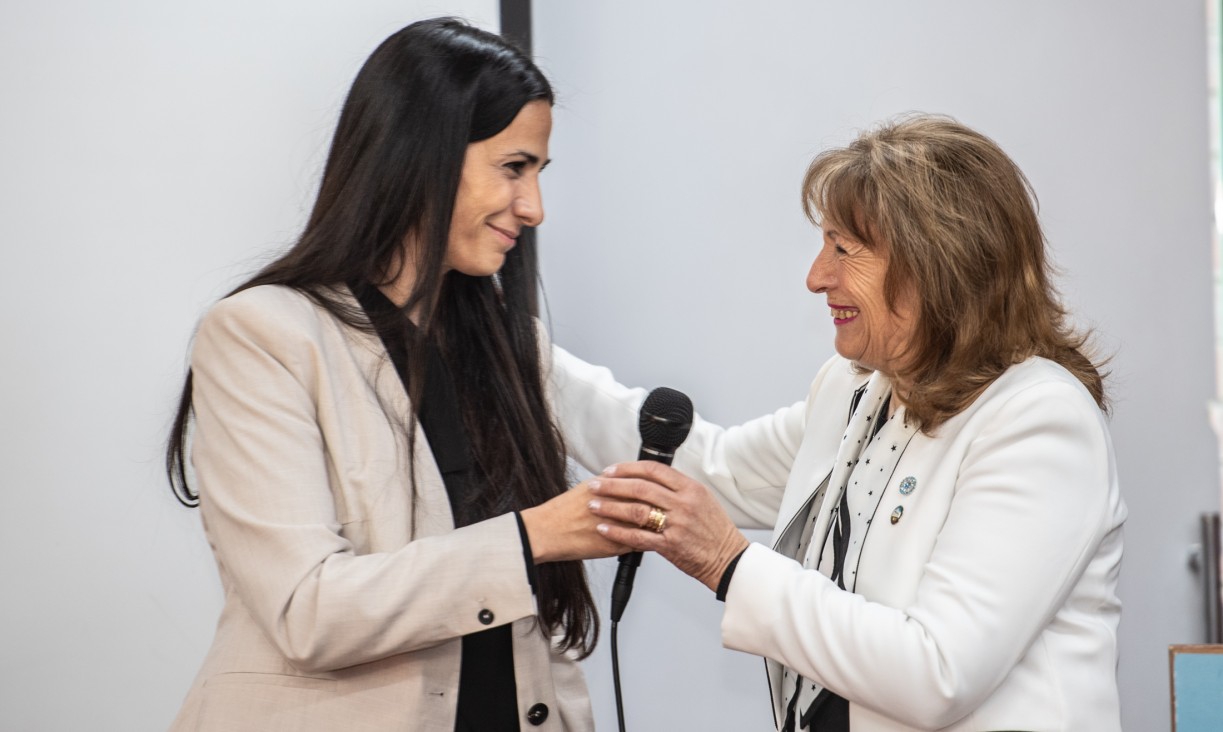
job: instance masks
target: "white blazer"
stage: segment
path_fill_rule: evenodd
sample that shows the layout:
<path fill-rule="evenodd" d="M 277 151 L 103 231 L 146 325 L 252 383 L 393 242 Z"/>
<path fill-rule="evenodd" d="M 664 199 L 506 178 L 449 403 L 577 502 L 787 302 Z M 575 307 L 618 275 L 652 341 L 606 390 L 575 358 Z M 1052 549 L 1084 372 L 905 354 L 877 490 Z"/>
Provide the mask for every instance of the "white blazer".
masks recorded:
<path fill-rule="evenodd" d="M 899 461 L 894 482 L 913 476 L 919 488 L 904 496 L 891 484 L 862 546 L 855 594 L 840 590 L 821 573 L 765 546 L 752 545 L 741 558 L 729 589 L 722 626 L 724 646 L 766 657 L 776 722 L 783 718 L 780 672 L 783 664 L 848 698 L 853 732 L 1025 730 L 1039 731 L 1112 732 L 1119 730 L 1116 633 L 1120 610 L 1116 589 L 1125 508 L 1119 493 L 1107 422 L 1084 387 L 1062 367 L 1043 359 L 1031 359 L 1008 370 L 971 405 L 929 436 L 917 433 Z M 856 375 L 847 361 L 836 356 L 822 367 L 805 401 L 725 431 L 699 420 L 675 460 L 676 467 L 712 487 L 741 527 L 774 526 L 773 547 L 788 539 L 787 528 L 829 475 L 845 429 L 851 394 L 871 376 Z M 622 388 L 609 374 L 554 348 L 561 416 L 573 420 L 563 432 L 584 439 L 572 448 L 597 464 L 600 445 L 632 444 L 642 391 Z M 812 543 L 823 542 L 839 492 L 834 491 L 819 510 Z M 903 504 L 903 518 L 892 524 L 889 514 Z"/>

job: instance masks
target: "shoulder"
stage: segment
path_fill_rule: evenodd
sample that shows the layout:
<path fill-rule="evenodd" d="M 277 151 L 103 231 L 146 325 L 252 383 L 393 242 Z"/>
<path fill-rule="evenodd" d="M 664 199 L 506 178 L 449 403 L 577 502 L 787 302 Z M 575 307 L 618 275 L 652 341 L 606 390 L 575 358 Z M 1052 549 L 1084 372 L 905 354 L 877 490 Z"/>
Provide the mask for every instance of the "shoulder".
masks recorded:
<path fill-rule="evenodd" d="M 296 328 L 315 328 L 327 325 L 339 325 L 338 319 L 306 293 L 291 287 L 280 285 L 262 285 L 244 290 L 224 298 L 213 305 L 201 320 L 201 329 L 214 328 L 266 329 L 287 331 Z M 347 307 L 356 307 L 356 301 L 346 287 L 336 291 L 338 301 Z"/>
<path fill-rule="evenodd" d="M 1086 408 L 1094 412 L 1100 411 L 1086 388 L 1072 373 L 1056 362 L 1041 357 L 1033 357 L 1011 367 L 987 388 L 978 401 L 988 403 L 1055 395 L 1070 408 Z"/>
<path fill-rule="evenodd" d="M 263 285 L 244 290 L 224 298 L 213 305 L 201 321 L 202 326 L 212 323 L 257 323 L 272 320 L 287 319 L 291 321 L 308 320 L 317 315 L 319 308 L 306 294 L 293 288 L 279 285 Z"/>
<path fill-rule="evenodd" d="M 244 290 L 227 297 L 214 304 L 202 318 L 196 337 L 193 360 L 219 352 L 229 352 L 240 346 L 274 353 L 299 351 L 304 347 L 312 349 L 330 333 L 341 332 L 346 328 L 333 315 L 303 292 L 286 286 L 264 285 Z M 342 296 L 350 297 L 345 289 Z"/>
<path fill-rule="evenodd" d="M 1088 391 L 1074 375 L 1057 363 L 1043 358 L 1033 357 L 1010 368 L 997 379 L 962 413 L 953 418 L 944 426 L 953 429 L 971 425 L 980 430 L 1030 433 L 1035 431 L 1092 434 L 1107 441 L 1107 419 Z"/>

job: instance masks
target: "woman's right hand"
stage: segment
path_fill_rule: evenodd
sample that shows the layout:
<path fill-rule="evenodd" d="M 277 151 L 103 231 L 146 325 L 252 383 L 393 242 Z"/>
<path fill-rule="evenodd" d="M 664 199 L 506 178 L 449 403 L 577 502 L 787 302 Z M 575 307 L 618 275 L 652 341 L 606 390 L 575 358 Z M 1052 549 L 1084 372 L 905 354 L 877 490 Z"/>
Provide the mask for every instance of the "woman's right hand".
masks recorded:
<path fill-rule="evenodd" d="M 584 482 L 538 506 L 522 510 L 520 514 L 527 532 L 532 554 L 536 564 L 559 561 L 617 556 L 631 551 L 630 547 L 611 541 L 594 529 L 598 523 L 608 523 L 607 519 L 594 515 L 588 506 L 594 495 L 585 481 Z"/>

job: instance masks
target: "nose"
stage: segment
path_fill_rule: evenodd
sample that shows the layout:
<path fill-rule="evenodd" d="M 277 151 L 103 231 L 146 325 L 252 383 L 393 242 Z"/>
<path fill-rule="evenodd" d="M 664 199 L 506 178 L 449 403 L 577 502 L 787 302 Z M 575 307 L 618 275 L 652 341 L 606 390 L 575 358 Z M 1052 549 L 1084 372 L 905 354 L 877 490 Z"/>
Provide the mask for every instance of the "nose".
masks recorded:
<path fill-rule="evenodd" d="M 524 181 L 521 189 L 515 197 L 513 204 L 513 213 L 527 226 L 535 227 L 540 225 L 544 218 L 544 211 L 542 201 L 542 196 L 537 176 Z"/>
<path fill-rule="evenodd" d="M 835 283 L 834 271 L 831 266 L 829 250 L 826 246 L 821 250 L 812 263 L 806 278 L 806 286 L 809 291 L 816 294 L 826 293 Z"/>

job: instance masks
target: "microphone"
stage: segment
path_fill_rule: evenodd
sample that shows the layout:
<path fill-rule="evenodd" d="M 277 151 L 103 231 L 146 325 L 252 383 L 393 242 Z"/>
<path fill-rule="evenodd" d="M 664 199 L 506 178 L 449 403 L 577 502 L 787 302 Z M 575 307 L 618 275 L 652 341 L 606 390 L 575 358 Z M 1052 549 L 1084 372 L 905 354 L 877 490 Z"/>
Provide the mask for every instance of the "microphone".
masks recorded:
<path fill-rule="evenodd" d="M 639 430 L 642 440 L 637 460 L 650 460 L 670 465 L 677 449 L 687 437 L 691 427 L 693 415 L 693 407 L 690 399 L 684 393 L 665 387 L 659 387 L 649 393 L 639 412 Z M 619 622 L 630 598 L 636 571 L 641 562 L 643 552 L 635 551 L 620 556 L 618 569 L 612 591 L 611 616 L 613 623 Z"/>

